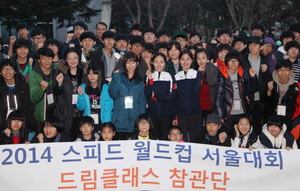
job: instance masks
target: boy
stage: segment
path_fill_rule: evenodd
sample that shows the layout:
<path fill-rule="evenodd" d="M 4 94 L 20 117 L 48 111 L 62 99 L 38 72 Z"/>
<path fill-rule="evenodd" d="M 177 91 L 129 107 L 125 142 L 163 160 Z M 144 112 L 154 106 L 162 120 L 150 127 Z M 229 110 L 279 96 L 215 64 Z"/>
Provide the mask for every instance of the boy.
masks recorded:
<path fill-rule="evenodd" d="M 216 60 L 216 59 L 218 56 L 217 52 L 218 46 L 222 45 L 220 44 L 225 44 L 230 45 L 232 38 L 232 33 L 229 28 L 224 27 L 226 28 L 221 28 L 217 33 L 217 41 L 220 43 L 216 44 L 211 42 L 211 46 L 209 50 L 210 60 Z"/>
<path fill-rule="evenodd" d="M 184 49 L 187 45 L 188 42 L 187 33 L 183 31 L 178 31 L 176 32 L 175 32 L 173 36 L 175 40 L 176 41 L 180 43 L 181 51 L 184 50 Z"/>
<path fill-rule="evenodd" d="M 201 35 L 197 32 L 193 32 L 192 34 L 191 32 L 190 39 L 190 45 L 192 46 L 196 45 L 196 44 L 201 42 Z"/>
<path fill-rule="evenodd" d="M 222 126 L 221 121 L 221 117 L 215 114 L 209 114 L 206 119 L 206 124 L 205 128 L 203 128 L 198 136 L 196 137 L 194 142 L 197 143 L 215 145 L 226 146 L 230 147 L 231 145 L 230 137 L 227 135 L 226 131 L 226 127 Z"/>
<path fill-rule="evenodd" d="M 243 52 L 242 51 L 247 47 L 246 40 L 244 37 L 237 37 L 233 40 L 232 47 L 233 45 L 233 49 L 234 49 L 241 53 L 242 54 Z"/>
<path fill-rule="evenodd" d="M 136 36 L 142 36 L 142 34 L 143 28 L 141 24 L 135 23 L 130 27 L 130 34 Z"/>
<path fill-rule="evenodd" d="M 38 63 L 34 66 L 32 71 L 30 72 L 28 82 L 29 82 L 30 98 L 33 104 L 35 104 L 34 117 L 37 124 L 36 131 L 37 133 L 41 133 L 43 128 L 43 123 L 47 117 L 53 115 L 55 108 L 56 104 L 57 96 L 62 93 L 63 87 L 62 88 L 63 78 L 63 73 L 58 74 L 58 70 L 54 66 L 52 62 L 54 57 L 54 54 L 52 50 L 46 47 L 43 47 L 37 50 L 36 56 Z"/>
<path fill-rule="evenodd" d="M 156 44 L 156 39 L 157 33 L 156 29 L 155 29 L 152 27 L 148 27 L 144 29 L 142 33 L 143 37 L 144 37 L 145 43 L 150 43 L 154 45 Z"/>
<path fill-rule="evenodd" d="M 151 59 L 155 52 L 155 47 L 153 45 L 149 43 L 145 43 L 144 48 L 141 55 L 142 55 L 142 57 L 145 61 L 147 65 L 149 70 L 151 70 L 151 62 L 150 64 Z"/>
<path fill-rule="evenodd" d="M 28 30 L 30 30 L 29 26 L 25 23 L 20 23 L 16 26 L 16 30 L 20 38 L 27 40 L 30 40 L 28 35 L 30 31 Z M 10 45 L 7 53 L 9 57 L 12 57 L 13 55 L 13 45 L 16 40 L 17 40 L 17 37 L 15 36 L 11 36 L 10 39 Z"/>
<path fill-rule="evenodd" d="M 280 36 L 280 40 L 282 43 L 282 47 L 281 45 L 273 55 L 272 57 L 275 61 L 278 60 L 283 59 L 287 59 L 288 57 L 285 51 L 285 47 L 286 43 L 290 41 L 294 41 L 295 40 L 295 36 L 293 32 L 289 31 L 284 31 Z"/>
<path fill-rule="evenodd" d="M 46 39 L 46 36 L 45 31 L 40 28 L 36 27 L 38 28 L 34 28 L 31 33 L 31 39 L 33 42 L 33 46 L 32 44 L 31 51 L 32 53 L 36 53 L 36 51 L 40 48 L 44 46 L 44 43 Z"/>
<path fill-rule="evenodd" d="M 299 44 L 300 42 L 300 23 L 295 23 L 291 25 L 290 24 L 289 31 L 290 31 L 294 33 L 295 37 L 295 42 L 296 40 Z"/>
<path fill-rule="evenodd" d="M 83 116 L 80 120 L 79 123 L 79 129 L 81 132 L 78 136 L 78 137 L 75 141 L 75 142 L 90 141 L 98 141 L 100 137 L 97 132 L 93 134 L 94 126 L 94 121 L 92 117 L 87 116 Z"/>
<path fill-rule="evenodd" d="M 300 44 L 296 41 L 291 41 L 285 44 L 285 50 L 288 56 L 288 60 L 292 63 L 292 68 L 293 72 L 295 75 L 294 80 L 295 82 L 299 82 L 300 74 L 300 62 L 298 58 L 299 58 L 300 48 Z"/>
<path fill-rule="evenodd" d="M 249 52 L 248 54 L 245 54 L 243 58 L 244 62 L 240 63 L 243 68 L 243 69 L 249 71 L 250 68 L 253 68 L 256 72 L 257 70 L 257 75 L 259 82 L 259 86 L 262 87 L 265 81 L 271 78 L 271 75 L 269 71 L 269 64 L 263 54 L 261 54 L 261 50 L 263 49 L 264 41 L 262 37 L 260 36 L 251 36 L 248 42 Z M 260 98 L 262 88 L 259 91 L 253 94 L 254 93 L 249 93 L 247 96 L 249 100 L 250 108 L 250 113 L 252 116 L 252 123 L 254 132 L 258 135 L 261 131 L 262 123 L 264 115 L 264 109 L 265 105 L 261 103 Z"/>
<path fill-rule="evenodd" d="M 252 36 L 258 36 L 262 37 L 265 31 L 265 26 L 263 24 L 259 23 L 254 23 L 256 24 L 253 24 L 251 28 L 252 32 Z"/>
<path fill-rule="evenodd" d="M 165 42 L 169 43 L 171 40 L 171 36 L 168 30 L 164 29 L 160 29 L 162 30 L 159 30 L 157 34 L 158 42 L 158 43 Z"/>
<path fill-rule="evenodd" d="M 96 43 L 96 38 L 94 34 L 94 33 L 87 31 L 82 33 L 79 38 L 80 45 L 82 46 L 81 51 L 80 57 L 81 57 L 80 61 L 82 62 L 89 63 L 90 59 L 90 52 L 92 52 L 94 51 L 94 47 Z"/>

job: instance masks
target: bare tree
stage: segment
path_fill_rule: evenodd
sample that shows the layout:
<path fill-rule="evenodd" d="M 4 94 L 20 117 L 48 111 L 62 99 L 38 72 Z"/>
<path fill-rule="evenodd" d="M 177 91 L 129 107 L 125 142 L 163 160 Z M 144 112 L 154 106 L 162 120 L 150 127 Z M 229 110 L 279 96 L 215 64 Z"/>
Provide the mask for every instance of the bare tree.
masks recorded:
<path fill-rule="evenodd" d="M 141 19 L 141 7 L 139 1 L 140 0 L 135 0 L 137 8 L 137 16 L 136 18 L 131 10 L 130 6 L 127 2 L 129 1 L 125 0 L 122 0 L 128 12 L 129 13 L 133 23 L 140 23 Z"/>

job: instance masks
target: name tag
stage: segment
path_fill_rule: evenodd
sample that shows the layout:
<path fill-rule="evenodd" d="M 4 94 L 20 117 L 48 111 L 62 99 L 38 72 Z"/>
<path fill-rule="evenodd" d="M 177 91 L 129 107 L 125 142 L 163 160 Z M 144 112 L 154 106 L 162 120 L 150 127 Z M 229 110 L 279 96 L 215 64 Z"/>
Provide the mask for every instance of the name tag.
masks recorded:
<path fill-rule="evenodd" d="M 133 109 L 133 96 L 125 96 L 125 109 Z"/>
<path fill-rule="evenodd" d="M 91 114 L 91 116 L 94 120 L 94 124 L 99 124 L 99 116 L 98 118 L 99 114 Z"/>
<path fill-rule="evenodd" d="M 286 106 L 284 105 L 278 105 L 277 108 L 277 115 L 282 116 L 286 116 Z"/>
<path fill-rule="evenodd" d="M 54 98 L 52 93 L 50 94 L 48 94 L 47 97 L 47 101 L 48 105 L 55 103 L 54 102 Z"/>
<path fill-rule="evenodd" d="M 234 110 L 240 110 L 241 104 L 240 100 L 234 100 Z"/>
<path fill-rule="evenodd" d="M 72 104 L 77 104 L 78 100 L 78 94 L 72 94 Z"/>

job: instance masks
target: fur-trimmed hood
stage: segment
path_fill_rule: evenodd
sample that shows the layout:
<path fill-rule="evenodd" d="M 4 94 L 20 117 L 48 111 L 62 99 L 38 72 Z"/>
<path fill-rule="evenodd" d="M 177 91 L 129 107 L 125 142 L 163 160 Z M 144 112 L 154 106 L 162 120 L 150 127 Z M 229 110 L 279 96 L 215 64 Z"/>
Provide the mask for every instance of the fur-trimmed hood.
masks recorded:
<path fill-rule="evenodd" d="M 64 59 L 60 59 L 58 63 L 58 68 L 62 73 L 67 74 L 68 70 L 69 70 L 69 66 L 67 64 Z M 81 68 L 82 68 L 83 72 L 83 74 L 87 74 L 88 63 L 84 62 L 80 62 L 82 63 L 78 64 L 78 67 Z"/>

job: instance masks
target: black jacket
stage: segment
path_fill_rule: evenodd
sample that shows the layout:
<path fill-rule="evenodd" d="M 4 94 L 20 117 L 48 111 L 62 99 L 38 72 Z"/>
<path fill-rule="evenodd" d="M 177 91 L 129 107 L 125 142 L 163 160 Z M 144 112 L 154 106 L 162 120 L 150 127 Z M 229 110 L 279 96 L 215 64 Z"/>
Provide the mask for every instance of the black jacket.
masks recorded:
<path fill-rule="evenodd" d="M 229 136 L 227 134 L 227 137 L 224 143 L 221 143 L 219 139 L 219 134 L 223 132 L 227 133 L 226 132 L 227 130 L 225 126 L 221 126 L 216 135 L 213 137 L 208 136 L 208 133 L 206 127 L 202 128 L 202 129 L 199 135 L 195 138 L 194 142 L 197 143 L 204 144 L 217 145 L 222 146 L 226 146 L 230 147 L 231 145 L 231 140 Z"/>
<path fill-rule="evenodd" d="M 18 72 L 14 75 L 15 81 L 15 87 L 12 91 L 15 96 L 16 96 L 18 108 L 17 110 L 21 111 L 25 116 L 26 122 L 26 126 L 29 127 L 33 119 L 33 115 L 34 107 L 30 99 L 29 87 L 24 78 L 22 74 Z M 6 85 L 6 83 L 3 77 L 1 75 L 0 77 L 0 107 L 1 105 L 0 114 L 0 129 L 4 130 L 6 118 L 8 107 L 7 100 L 7 96 L 9 92 L 9 90 Z"/>

